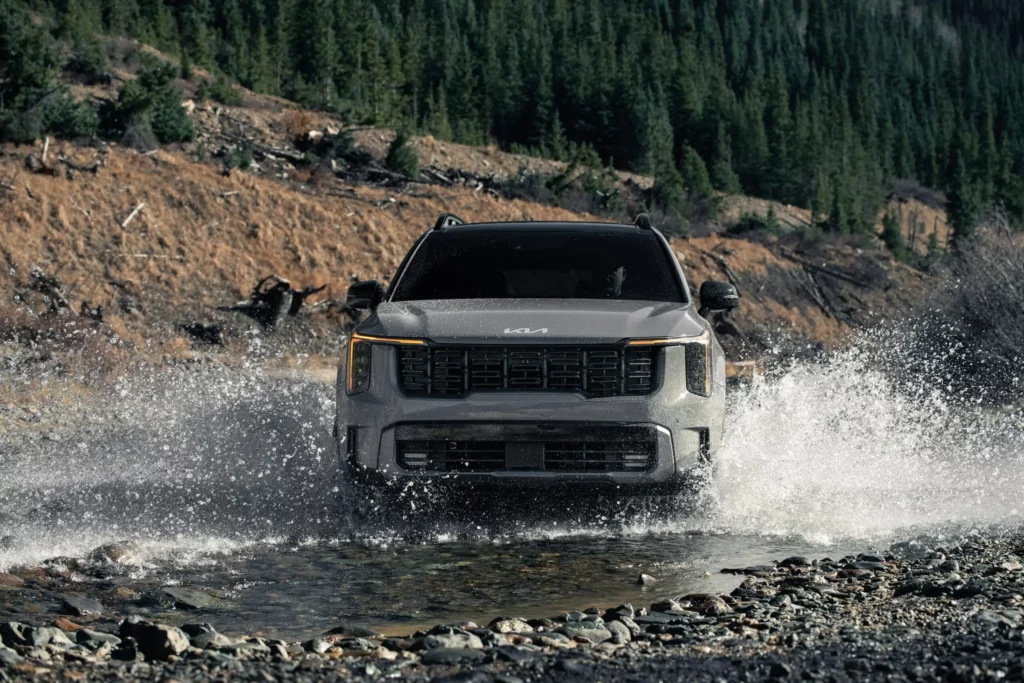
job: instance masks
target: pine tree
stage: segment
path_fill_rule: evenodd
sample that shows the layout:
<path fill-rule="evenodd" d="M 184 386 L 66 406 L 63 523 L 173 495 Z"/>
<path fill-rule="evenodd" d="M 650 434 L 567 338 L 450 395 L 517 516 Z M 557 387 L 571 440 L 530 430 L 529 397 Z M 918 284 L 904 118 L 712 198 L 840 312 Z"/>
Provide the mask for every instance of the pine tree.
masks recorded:
<path fill-rule="evenodd" d="M 957 145 L 954 149 L 951 164 L 951 171 L 948 192 L 948 203 L 947 210 L 952 231 L 953 243 L 955 247 L 962 244 L 974 235 L 979 205 L 976 187 L 973 179 L 970 174 L 961 146 Z"/>

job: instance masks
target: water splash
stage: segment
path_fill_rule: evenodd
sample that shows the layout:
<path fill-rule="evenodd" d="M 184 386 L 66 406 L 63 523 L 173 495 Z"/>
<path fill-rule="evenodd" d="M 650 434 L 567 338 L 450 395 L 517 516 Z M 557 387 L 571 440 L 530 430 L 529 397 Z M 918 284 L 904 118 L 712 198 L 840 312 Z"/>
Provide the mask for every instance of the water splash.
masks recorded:
<path fill-rule="evenodd" d="M 891 540 L 897 535 L 969 531 L 972 527 L 1019 526 L 1024 509 L 1019 492 L 1024 491 L 1024 423 L 1019 412 L 982 408 L 948 397 L 942 388 L 904 377 L 893 379 L 892 368 L 899 367 L 900 348 L 865 339 L 860 345 L 817 363 L 795 365 L 772 379 L 759 378 L 730 402 L 726 440 L 716 469 L 717 508 L 709 527 L 731 533 L 795 535 L 823 542 L 845 539 Z"/>
<path fill-rule="evenodd" d="M 338 467 L 329 434 L 333 410 L 333 388 L 299 375 L 274 376 L 261 369 L 201 365 L 137 371 L 102 398 L 81 398 L 64 407 L 54 407 L 40 425 L 0 432 L 0 568 L 34 564 L 57 555 L 82 556 L 103 543 L 140 539 L 138 566 L 154 561 L 188 563 L 205 554 L 230 553 L 247 546 L 311 538 L 336 543 L 344 523 Z M 885 542 L 898 536 L 993 525 L 1019 525 L 1024 477 L 1024 429 L 1020 417 L 952 402 L 940 388 L 892 378 L 876 343 L 866 342 L 817 363 L 798 364 L 731 396 L 725 443 L 718 455 L 714 505 L 703 515 L 671 519 L 647 516 L 625 520 L 613 510 L 586 523 L 521 523 L 509 512 L 499 533 L 473 527 L 435 530 L 425 539 L 438 544 L 466 538 L 504 543 L 525 539 L 569 538 L 575 535 L 645 537 L 698 533 L 798 538 L 810 543 Z M 384 534 L 381 543 L 394 542 L 394 535 Z"/>
<path fill-rule="evenodd" d="M 227 550 L 273 538 L 314 536 L 337 533 L 337 468 L 328 432 L 333 406 L 332 388 L 295 376 L 274 378 L 262 370 L 199 366 L 144 370 L 118 382 L 104 398 L 82 397 L 72 405 L 55 408 L 32 428 L 9 429 L 0 441 L 3 457 L 0 473 L 0 568 L 17 564 L 32 564 L 56 555 L 80 556 L 103 543 L 142 539 L 155 555 L 190 557 L 197 551 Z"/>

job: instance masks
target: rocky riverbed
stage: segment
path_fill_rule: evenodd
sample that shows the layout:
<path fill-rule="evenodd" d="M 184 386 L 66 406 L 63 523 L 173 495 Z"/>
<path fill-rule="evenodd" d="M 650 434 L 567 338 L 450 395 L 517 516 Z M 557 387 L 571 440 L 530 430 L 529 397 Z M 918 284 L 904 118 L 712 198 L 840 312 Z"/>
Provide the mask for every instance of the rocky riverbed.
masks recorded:
<path fill-rule="evenodd" d="M 104 586 L 84 581 L 65 560 L 0 576 L 0 679 L 78 680 L 95 679 L 142 680 L 318 680 L 381 679 L 475 681 L 558 680 L 908 680 L 1021 680 L 1024 676 L 1024 565 L 1024 537 L 1015 535 L 978 536 L 941 548 L 915 542 L 896 544 L 884 553 L 827 558 L 787 557 L 766 565 L 720 569 L 743 581 L 729 594 L 695 593 L 644 605 L 604 605 L 538 619 L 496 614 L 491 622 L 443 624 L 401 637 L 379 635 L 361 626 L 341 624 L 316 638 L 293 642 L 253 636 L 227 636 L 208 623 L 157 623 L 142 616 L 148 606 L 182 611 L 203 607 L 210 595 L 173 586 L 140 594 L 122 582 L 106 605 L 95 598 Z M 116 546 L 101 549 L 93 561 L 118 562 Z"/>

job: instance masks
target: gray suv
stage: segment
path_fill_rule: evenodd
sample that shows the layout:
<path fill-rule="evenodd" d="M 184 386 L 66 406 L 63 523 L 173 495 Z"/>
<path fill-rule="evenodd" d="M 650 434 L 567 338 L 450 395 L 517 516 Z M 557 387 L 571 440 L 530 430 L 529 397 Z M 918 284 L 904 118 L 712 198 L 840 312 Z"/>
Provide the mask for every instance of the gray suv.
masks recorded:
<path fill-rule="evenodd" d="M 348 306 L 371 312 L 353 331 L 347 354 L 338 371 L 335 432 L 341 460 L 351 482 L 386 486 L 426 480 L 478 487 L 594 487 L 627 494 L 673 493 L 693 483 L 693 474 L 710 462 L 722 436 L 726 387 L 724 355 L 705 317 L 710 311 L 732 309 L 739 303 L 735 288 L 726 283 L 704 282 L 697 312 L 682 271 L 667 242 L 643 214 L 632 225 L 540 222 L 468 224 L 446 213 L 413 245 L 386 292 L 377 281 L 355 283 L 348 292 Z"/>

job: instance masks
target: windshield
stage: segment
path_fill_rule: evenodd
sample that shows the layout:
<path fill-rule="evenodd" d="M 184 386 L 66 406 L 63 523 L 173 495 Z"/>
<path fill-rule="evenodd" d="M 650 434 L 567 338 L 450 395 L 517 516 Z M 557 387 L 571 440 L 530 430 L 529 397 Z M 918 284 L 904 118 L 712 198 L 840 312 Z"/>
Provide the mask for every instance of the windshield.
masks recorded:
<path fill-rule="evenodd" d="M 455 230 L 428 234 L 397 283 L 392 301 L 499 298 L 567 298 L 686 302 L 684 291 L 663 248 L 654 233 L 625 231 L 556 231 L 520 230 Z"/>

